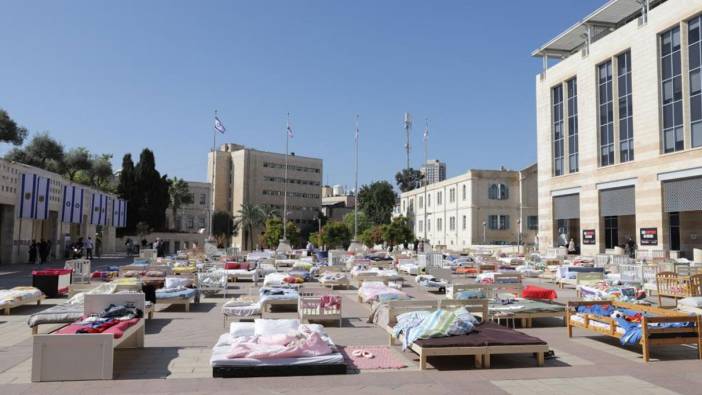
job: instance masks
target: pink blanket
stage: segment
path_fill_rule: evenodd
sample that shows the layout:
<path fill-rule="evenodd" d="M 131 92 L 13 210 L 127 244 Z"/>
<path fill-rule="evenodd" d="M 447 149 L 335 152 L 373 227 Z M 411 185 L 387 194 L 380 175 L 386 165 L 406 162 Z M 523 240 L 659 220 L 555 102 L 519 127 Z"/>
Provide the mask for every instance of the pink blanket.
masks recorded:
<path fill-rule="evenodd" d="M 319 333 L 315 332 L 306 332 L 308 333 L 285 334 L 281 334 L 269 336 L 260 336 L 236 338 L 232 344 L 232 348 L 227 358 L 234 359 L 238 358 L 261 359 L 295 358 L 302 357 L 310 357 L 331 354 L 333 349 L 322 339 Z"/>
<path fill-rule="evenodd" d="M 359 289 L 359 293 L 364 301 L 378 301 L 380 295 L 398 295 L 402 297 L 406 297 L 408 295 L 404 292 L 384 285 L 376 286 L 366 286 L 365 284 Z"/>

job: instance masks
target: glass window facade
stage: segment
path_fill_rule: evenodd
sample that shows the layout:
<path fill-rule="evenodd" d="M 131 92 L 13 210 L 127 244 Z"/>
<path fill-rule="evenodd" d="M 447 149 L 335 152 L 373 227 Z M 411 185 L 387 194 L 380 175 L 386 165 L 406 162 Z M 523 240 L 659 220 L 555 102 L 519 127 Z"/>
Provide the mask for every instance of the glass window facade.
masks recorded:
<path fill-rule="evenodd" d="M 553 148 L 553 175 L 558 176 L 563 175 L 564 170 L 563 166 L 564 148 L 563 119 L 563 89 L 561 85 L 559 85 L 552 88 L 551 96 L 552 106 L 552 126 Z"/>
<path fill-rule="evenodd" d="M 441 231 L 442 229 L 442 218 L 438 218 L 436 222 L 436 225 L 437 231 Z"/>
<path fill-rule="evenodd" d="M 442 193 L 443 192 L 439 191 L 437 193 L 437 205 L 442 205 Z"/>
<path fill-rule="evenodd" d="M 538 230 L 538 216 L 527 216 L 527 229 L 530 230 Z"/>
<path fill-rule="evenodd" d="M 690 109 L 691 131 L 691 147 L 697 147 L 702 146 L 702 84 L 701 80 L 702 38 L 702 15 L 688 22 L 688 56 L 690 88 Z"/>
<path fill-rule="evenodd" d="M 682 98 L 681 59 L 680 29 L 677 27 L 661 34 L 659 38 L 660 46 L 661 91 L 662 95 L 661 99 L 663 122 L 662 138 L 663 144 L 662 150 L 666 153 L 678 151 L 684 149 L 683 119 Z"/>
<path fill-rule="evenodd" d="M 620 162 L 626 162 L 634 160 L 633 135 L 634 137 L 633 122 L 632 87 L 631 72 L 631 53 L 628 51 L 617 56 L 618 101 L 619 109 L 619 138 Z"/>
<path fill-rule="evenodd" d="M 579 168 L 578 161 L 579 148 L 578 145 L 578 118 L 577 95 L 577 80 L 574 78 L 566 82 L 567 88 L 568 120 L 568 134 L 569 152 L 568 156 L 569 172 L 577 172 Z"/>
<path fill-rule="evenodd" d="M 613 111 L 612 88 L 612 64 L 611 61 L 602 64 L 598 66 L 598 84 L 599 118 L 598 122 L 599 130 L 600 162 L 600 166 L 606 166 L 614 163 L 614 134 Z"/>

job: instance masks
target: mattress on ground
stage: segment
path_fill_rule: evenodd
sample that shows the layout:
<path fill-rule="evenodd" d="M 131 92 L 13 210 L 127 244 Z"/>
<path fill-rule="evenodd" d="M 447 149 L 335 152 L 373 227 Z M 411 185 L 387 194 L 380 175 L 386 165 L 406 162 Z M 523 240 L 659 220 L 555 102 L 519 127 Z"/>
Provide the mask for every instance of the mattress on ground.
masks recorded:
<path fill-rule="evenodd" d="M 13 305 L 17 303 L 21 303 L 25 301 L 38 298 L 42 296 L 42 291 L 37 288 L 28 286 L 19 286 L 8 290 L 0 290 L 0 307 L 7 305 Z"/>
<path fill-rule="evenodd" d="M 463 335 L 451 336 L 417 340 L 414 343 L 419 346 L 427 348 L 438 347 L 472 347 L 526 345 L 546 345 L 547 343 L 540 339 L 506 327 L 501 326 L 493 322 L 488 321 L 476 326 L 473 332 Z"/>
<path fill-rule="evenodd" d="M 261 314 L 261 308 L 260 303 L 253 303 L 246 305 L 231 305 L 229 306 L 225 305 L 222 310 L 225 316 L 244 317 L 249 317 L 256 316 Z"/>
<path fill-rule="evenodd" d="M 184 289 L 162 289 L 156 290 L 156 297 L 157 301 L 160 299 L 189 299 L 195 296 L 195 289 L 186 288 Z"/>
<path fill-rule="evenodd" d="M 565 307 L 564 305 L 548 303 L 525 299 L 516 299 L 513 303 L 503 304 L 497 301 L 489 301 L 488 308 L 490 313 L 506 312 L 509 313 L 528 313 L 551 312 L 565 312 Z"/>
<path fill-rule="evenodd" d="M 336 365 L 344 363 L 344 358 L 342 354 L 335 350 L 334 342 L 322 331 L 321 336 L 335 351 L 330 354 L 311 357 L 259 359 L 243 358 L 239 358 L 231 359 L 226 357 L 231 351 L 231 337 L 229 333 L 222 334 L 217 343 L 213 348 L 209 364 L 213 367 L 245 367 L 268 366 L 293 366 L 316 365 Z"/>

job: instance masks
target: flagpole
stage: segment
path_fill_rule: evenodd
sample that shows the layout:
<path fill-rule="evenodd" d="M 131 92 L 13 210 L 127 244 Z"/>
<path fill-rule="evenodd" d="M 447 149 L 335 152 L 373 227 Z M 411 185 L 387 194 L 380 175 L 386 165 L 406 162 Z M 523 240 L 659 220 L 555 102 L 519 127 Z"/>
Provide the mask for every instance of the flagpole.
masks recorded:
<path fill-rule="evenodd" d="M 355 185 L 354 189 L 356 196 L 358 193 L 358 151 L 359 129 L 359 116 L 360 115 L 356 114 L 356 120 L 355 143 Z M 358 204 L 354 203 L 354 240 L 358 241 Z"/>
<path fill-rule="evenodd" d="M 287 215 L 287 195 L 288 173 L 288 155 L 289 149 L 290 127 L 290 113 L 288 113 L 285 136 L 286 136 L 286 148 L 285 159 L 284 182 L 284 209 L 282 225 L 283 227 L 283 240 L 286 241 Z"/>
<path fill-rule="evenodd" d="M 217 131 L 216 128 L 213 128 L 213 135 L 212 158 L 211 186 L 210 188 L 211 198 L 211 204 L 208 208 L 209 230 L 209 235 L 211 239 L 213 235 L 213 216 L 215 201 L 214 191 L 215 177 L 215 170 L 216 162 L 215 164 L 216 148 L 216 135 Z M 218 112 L 216 109 L 214 112 L 215 119 L 217 119 Z M 177 220 L 174 217 L 174 226 Z"/>
<path fill-rule="evenodd" d="M 426 248 L 427 238 L 427 212 L 428 208 L 427 201 L 427 182 L 426 178 L 428 171 L 427 163 L 428 157 L 428 130 L 429 132 L 428 123 L 428 117 L 425 121 L 424 144 L 424 162 L 425 171 L 424 178 L 425 176 L 424 183 L 424 222 L 423 227 L 424 239 L 422 245 L 424 253 Z"/>

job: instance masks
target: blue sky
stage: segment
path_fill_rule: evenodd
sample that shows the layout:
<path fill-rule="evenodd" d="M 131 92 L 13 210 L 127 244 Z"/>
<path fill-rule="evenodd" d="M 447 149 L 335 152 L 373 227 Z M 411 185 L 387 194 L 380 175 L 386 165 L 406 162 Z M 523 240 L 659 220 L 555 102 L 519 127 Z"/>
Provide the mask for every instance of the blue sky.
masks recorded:
<path fill-rule="evenodd" d="M 116 169 L 124 153 L 131 152 L 136 158 L 143 147 L 154 149 L 158 168 L 163 173 L 192 180 L 206 180 L 206 153 L 212 146 L 212 113 L 215 108 L 229 131 L 216 142 L 235 142 L 263 150 L 283 152 L 286 114 L 291 112 L 296 133 L 290 151 L 324 159 L 324 183 L 353 185 L 353 134 L 355 113 L 360 114 L 361 142 L 360 184 L 380 179 L 394 180 L 394 175 L 405 163 L 402 116 L 408 110 L 417 121 L 412 134 L 412 165 L 417 168 L 423 159 L 422 132 L 425 117 L 430 119 L 429 157 L 446 161 L 450 177 L 472 168 L 523 167 L 536 160 L 534 82 L 541 61 L 530 57 L 531 51 L 604 3 L 600 0 L 470 1 L 329 1 L 44 1 L 4 0 L 0 17 L 0 106 L 32 132 L 48 131 L 67 147 L 84 146 L 95 152 L 114 153 Z M 2 155 L 11 147 L 1 144 Z"/>

